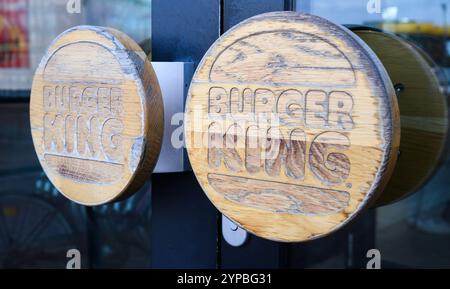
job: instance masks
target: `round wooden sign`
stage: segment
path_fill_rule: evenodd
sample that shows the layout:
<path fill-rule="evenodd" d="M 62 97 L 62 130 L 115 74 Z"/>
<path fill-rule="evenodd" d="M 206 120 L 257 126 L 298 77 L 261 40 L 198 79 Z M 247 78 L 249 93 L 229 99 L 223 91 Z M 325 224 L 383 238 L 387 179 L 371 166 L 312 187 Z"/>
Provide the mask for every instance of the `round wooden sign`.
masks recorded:
<path fill-rule="evenodd" d="M 431 64 L 415 46 L 392 34 L 371 30 L 362 27 L 353 30 L 377 55 L 386 69 L 394 86 L 398 89 L 398 102 L 400 111 L 401 127 L 401 134 L 400 153 L 395 170 L 384 192 L 377 201 L 376 205 L 388 204 L 401 199 L 416 191 L 423 184 L 428 180 L 441 161 L 446 144 L 448 128 L 448 117 L 447 102 L 440 88 L 439 81 L 434 73 Z"/>
<path fill-rule="evenodd" d="M 399 114 L 394 90 L 386 72 L 375 54 L 351 31 L 319 17 L 291 12 L 274 12 L 253 17 L 232 28 L 213 45 L 202 60 L 191 84 L 186 110 L 185 131 L 187 149 L 192 167 L 199 182 L 209 198 L 222 213 L 247 230 L 261 237 L 279 241 L 302 241 L 316 238 L 337 230 L 374 201 L 385 185 L 395 165 L 399 144 Z"/>
<path fill-rule="evenodd" d="M 75 202 L 86 205 L 99 205 L 124 198 L 138 190 L 154 167 L 159 153 L 162 139 L 163 119 L 163 105 L 159 85 L 151 64 L 144 53 L 135 42 L 121 32 L 113 29 L 80 25 L 61 34 L 51 45 L 36 71 L 32 87 L 30 111 L 32 135 L 36 152 L 42 167 L 51 181 L 61 193 Z"/>

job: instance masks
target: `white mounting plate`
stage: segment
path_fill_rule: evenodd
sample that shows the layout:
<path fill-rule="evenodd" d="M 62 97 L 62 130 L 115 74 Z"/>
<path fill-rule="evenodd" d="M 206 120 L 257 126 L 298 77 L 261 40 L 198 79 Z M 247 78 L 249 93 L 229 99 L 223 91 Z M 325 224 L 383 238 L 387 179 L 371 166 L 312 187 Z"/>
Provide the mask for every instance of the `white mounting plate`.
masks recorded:
<path fill-rule="evenodd" d="M 172 138 L 184 137 L 183 132 L 183 116 L 185 105 L 185 101 L 187 93 L 194 71 L 194 67 L 193 63 L 181 62 L 152 62 L 153 67 L 157 75 L 161 90 L 164 104 L 164 134 L 162 148 L 154 173 L 182 172 L 191 169 L 187 160 L 187 155 L 184 146 L 179 147 L 180 141 L 173 142 Z"/>

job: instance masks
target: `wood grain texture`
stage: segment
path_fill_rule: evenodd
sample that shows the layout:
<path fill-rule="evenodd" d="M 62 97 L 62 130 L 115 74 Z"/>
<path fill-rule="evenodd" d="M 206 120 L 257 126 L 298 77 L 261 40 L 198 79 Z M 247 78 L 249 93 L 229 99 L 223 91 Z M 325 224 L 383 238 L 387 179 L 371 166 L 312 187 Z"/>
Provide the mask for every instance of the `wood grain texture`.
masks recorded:
<path fill-rule="evenodd" d="M 446 144 L 448 129 L 448 106 L 445 97 L 441 91 L 439 82 L 433 71 L 431 64 L 415 46 L 392 34 L 360 29 L 354 32 L 371 47 L 383 64 L 389 75 L 394 86 L 400 84 L 404 88 L 398 94 L 398 102 L 400 111 L 401 129 L 400 155 L 394 172 L 385 190 L 375 204 L 376 206 L 391 203 L 401 199 L 418 190 L 430 177 L 441 161 Z"/>
<path fill-rule="evenodd" d="M 60 35 L 51 45 L 36 71 L 32 88 L 30 110 L 32 136 L 37 155 L 42 166 L 48 177 L 59 191 L 71 200 L 84 205 L 99 205 L 122 199 L 135 192 L 143 184 L 156 163 L 161 145 L 163 131 L 163 105 L 159 85 L 151 64 L 142 50 L 134 41 L 124 34 L 114 29 L 89 26 L 80 26 L 68 30 Z"/>
<path fill-rule="evenodd" d="M 259 236 L 278 241 L 305 241 L 329 234 L 344 225 L 373 202 L 384 188 L 395 166 L 400 134 L 399 114 L 394 90 L 387 73 L 376 56 L 363 41 L 347 29 L 315 16 L 290 12 L 276 12 L 255 16 L 233 27 L 212 46 L 201 62 L 192 81 L 186 106 L 185 135 L 190 162 L 198 180 L 208 197 L 221 212 L 247 230 Z"/>

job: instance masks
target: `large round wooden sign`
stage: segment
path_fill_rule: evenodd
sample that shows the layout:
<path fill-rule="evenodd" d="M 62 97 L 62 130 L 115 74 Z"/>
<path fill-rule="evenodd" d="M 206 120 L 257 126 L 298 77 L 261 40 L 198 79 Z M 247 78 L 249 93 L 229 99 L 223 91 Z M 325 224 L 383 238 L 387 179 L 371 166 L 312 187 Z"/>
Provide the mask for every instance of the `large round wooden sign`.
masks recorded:
<path fill-rule="evenodd" d="M 97 27 L 81 26 L 69 30 L 60 35 L 51 45 L 36 71 L 32 89 L 30 112 L 32 133 L 35 149 L 42 167 L 53 184 L 67 197 L 76 202 L 87 205 L 98 205 L 121 199 L 135 192 L 143 183 L 154 166 L 158 156 L 161 144 L 163 123 L 163 105 L 158 81 L 151 65 L 144 53 L 135 42 L 121 32 L 111 29 Z"/>
<path fill-rule="evenodd" d="M 316 238 L 337 230 L 374 201 L 385 185 L 395 165 L 399 144 L 399 114 L 394 90 L 386 72 L 378 59 L 368 46 L 354 34 L 345 28 L 318 17 L 290 12 L 276 12 L 253 17 L 232 28 L 211 47 L 200 64 L 192 82 L 187 103 L 185 128 L 187 149 L 194 172 L 208 197 L 221 212 L 247 230 L 261 237 L 279 241 L 302 241 Z"/>

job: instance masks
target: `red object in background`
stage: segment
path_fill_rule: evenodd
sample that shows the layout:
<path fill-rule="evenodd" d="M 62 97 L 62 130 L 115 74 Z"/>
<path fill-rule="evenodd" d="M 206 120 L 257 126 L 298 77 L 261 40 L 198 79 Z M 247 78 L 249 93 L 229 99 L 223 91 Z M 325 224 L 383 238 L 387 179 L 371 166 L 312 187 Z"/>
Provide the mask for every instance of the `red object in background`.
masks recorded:
<path fill-rule="evenodd" d="M 30 62 L 29 57 L 29 42 L 28 19 L 28 0 L 0 0 L 0 68 L 24 68 L 29 67 Z"/>

